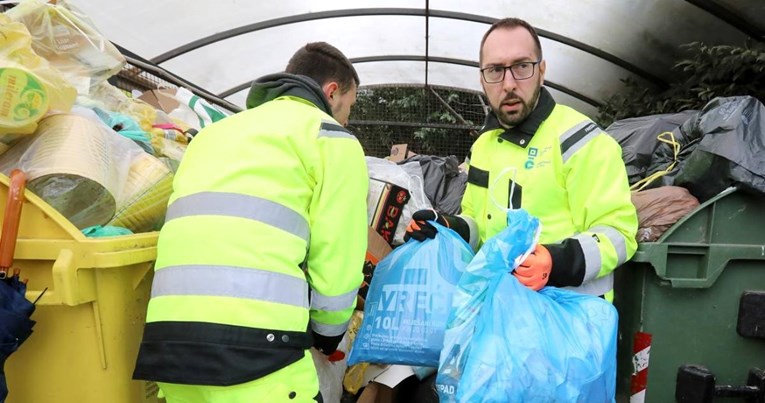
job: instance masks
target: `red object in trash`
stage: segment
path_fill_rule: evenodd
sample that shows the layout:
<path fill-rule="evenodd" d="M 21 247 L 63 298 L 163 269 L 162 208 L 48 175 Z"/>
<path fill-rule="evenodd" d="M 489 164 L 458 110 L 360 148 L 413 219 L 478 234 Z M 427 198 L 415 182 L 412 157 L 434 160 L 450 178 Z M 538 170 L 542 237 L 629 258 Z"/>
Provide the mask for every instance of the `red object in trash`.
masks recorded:
<path fill-rule="evenodd" d="M 343 360 L 345 357 L 345 353 L 340 350 L 336 350 L 327 357 L 328 361 L 333 362 L 337 362 Z"/>
<path fill-rule="evenodd" d="M 10 183 L 8 197 L 0 237 L 0 277 L 6 277 L 12 264 L 17 238 L 21 214 L 24 198 L 24 193 L 26 182 L 26 176 L 22 170 L 14 169 L 10 175 Z"/>

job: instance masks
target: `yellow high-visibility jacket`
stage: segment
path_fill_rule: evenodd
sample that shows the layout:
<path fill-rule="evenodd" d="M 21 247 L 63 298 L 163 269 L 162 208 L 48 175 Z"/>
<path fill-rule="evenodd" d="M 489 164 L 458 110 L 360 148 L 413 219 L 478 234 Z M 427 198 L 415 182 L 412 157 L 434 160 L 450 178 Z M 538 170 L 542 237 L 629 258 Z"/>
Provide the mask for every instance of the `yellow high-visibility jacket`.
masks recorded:
<path fill-rule="evenodd" d="M 331 117 L 331 110 L 318 85 L 306 77 L 282 74 L 265 77 L 254 84 L 248 104 L 256 107 L 221 120 L 203 129 L 190 143 L 175 177 L 165 223 L 159 235 L 157 260 L 143 339 L 134 377 L 164 382 L 203 385 L 229 385 L 254 380 L 301 359 L 317 337 L 339 341 L 346 330 L 363 277 L 362 271 L 367 239 L 366 204 L 368 177 L 363 151 L 358 140 Z"/>
<path fill-rule="evenodd" d="M 469 223 L 471 243 L 477 246 L 506 228 L 505 207 L 522 208 L 540 219 L 542 230 L 540 240 L 550 251 L 553 261 L 549 285 L 566 286 L 587 294 L 605 295 L 610 301 L 613 287 L 613 270 L 631 257 L 638 246 L 635 238 L 638 222 L 632 200 L 619 144 L 585 116 L 568 107 L 556 104 L 544 87 L 536 108 L 521 125 L 507 130 L 501 127 L 493 113 L 489 116 L 480 136 L 473 145 L 469 157 L 468 182 L 462 202 L 462 216 Z M 511 201 L 509 199 L 512 181 L 515 185 Z M 490 193 L 500 207 L 491 201 Z"/>

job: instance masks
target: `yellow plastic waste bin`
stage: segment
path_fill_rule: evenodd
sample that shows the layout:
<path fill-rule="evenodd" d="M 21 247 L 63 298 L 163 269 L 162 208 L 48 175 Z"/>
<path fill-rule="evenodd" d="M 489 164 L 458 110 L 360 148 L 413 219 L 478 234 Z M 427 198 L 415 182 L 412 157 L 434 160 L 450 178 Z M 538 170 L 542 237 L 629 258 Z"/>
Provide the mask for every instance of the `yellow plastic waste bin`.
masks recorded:
<path fill-rule="evenodd" d="M 73 225 L 41 199 L 26 191 L 12 267 L 20 268 L 20 277 L 28 279 L 27 299 L 33 301 L 39 297 L 32 319 L 36 321 L 32 334 L 6 362 L 5 369 L 9 391 L 7 403 L 128 403 L 157 402 L 155 384 L 130 379 L 142 334 L 153 272 L 152 265 L 156 257 L 157 232 L 106 238 L 87 238 Z M 9 178 L 0 173 L 0 202 L 8 198 Z M 4 201 L 0 205 L 0 217 L 4 215 L 5 205 Z"/>

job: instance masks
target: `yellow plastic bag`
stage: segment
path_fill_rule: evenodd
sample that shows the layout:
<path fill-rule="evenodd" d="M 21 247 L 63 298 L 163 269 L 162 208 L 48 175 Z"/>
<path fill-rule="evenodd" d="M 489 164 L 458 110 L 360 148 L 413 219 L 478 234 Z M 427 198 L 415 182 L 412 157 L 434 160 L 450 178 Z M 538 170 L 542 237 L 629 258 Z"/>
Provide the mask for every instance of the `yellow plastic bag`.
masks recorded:
<path fill-rule="evenodd" d="M 75 101 L 76 93 L 73 87 L 66 82 L 58 71 L 50 66 L 47 60 L 39 56 L 32 50 L 30 33 L 23 24 L 11 20 L 8 16 L 0 14 L 0 136 L 0 142 L 9 138 L 16 138 L 12 135 L 28 134 L 35 131 L 38 121 L 44 117 L 49 110 L 68 112 Z"/>
<path fill-rule="evenodd" d="M 369 363 L 359 363 L 348 367 L 348 368 L 343 379 L 343 385 L 345 390 L 355 395 L 363 386 L 364 376 Z M 354 311 L 354 313 L 349 324 L 348 330 L 349 340 L 350 338 L 349 345 L 351 345 L 357 334 L 363 319 L 363 311 Z"/>
<path fill-rule="evenodd" d="M 104 38 L 85 14 L 64 0 L 60 0 L 53 4 L 40 0 L 23 0 L 16 6 L 5 13 L 12 19 L 26 25 L 33 38 L 32 48 L 41 56 L 45 58 L 64 75 L 80 94 L 88 94 L 91 88 L 119 72 L 125 64 L 125 59 L 112 43 Z"/>
<path fill-rule="evenodd" d="M 122 227 L 128 228 L 135 233 L 152 231 L 160 228 L 165 216 L 168 201 L 172 192 L 173 172 L 161 161 L 155 157 L 146 153 L 140 153 L 132 161 L 126 182 L 114 216 L 107 225 Z"/>

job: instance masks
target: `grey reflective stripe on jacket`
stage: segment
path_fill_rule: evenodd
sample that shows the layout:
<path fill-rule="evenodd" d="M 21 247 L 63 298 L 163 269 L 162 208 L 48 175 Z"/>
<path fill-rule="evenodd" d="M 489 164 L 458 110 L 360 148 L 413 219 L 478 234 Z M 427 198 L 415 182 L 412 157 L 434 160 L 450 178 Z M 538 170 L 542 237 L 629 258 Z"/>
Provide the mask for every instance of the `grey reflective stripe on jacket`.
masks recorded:
<path fill-rule="evenodd" d="M 326 121 L 322 121 L 318 137 L 343 138 L 357 140 L 357 138 L 349 131 L 343 127 L 334 122 Z"/>
<path fill-rule="evenodd" d="M 248 299 L 291 305 L 307 309 L 309 308 L 308 285 L 304 278 L 299 278 L 285 274 L 252 268 L 215 265 L 178 265 L 166 267 L 156 270 L 151 291 L 151 298 L 163 296 L 182 295 L 215 296 Z"/>
<path fill-rule="evenodd" d="M 350 319 L 346 321 L 341 324 L 333 325 L 321 323 L 311 319 L 310 324 L 312 330 L 321 335 L 328 337 L 340 336 L 347 330 Z"/>
<path fill-rule="evenodd" d="M 579 234 L 572 238 L 575 239 L 579 242 L 584 256 L 585 264 L 585 274 L 583 279 L 583 283 L 586 283 L 596 278 L 600 272 L 602 265 L 601 253 L 597 241 L 593 238 L 593 234 L 587 233 Z"/>
<path fill-rule="evenodd" d="M 577 287 L 562 287 L 565 289 L 574 291 L 585 294 L 596 296 L 602 296 L 613 290 L 614 284 L 614 276 L 613 272 L 605 276 L 598 278 L 596 278 Z"/>
<path fill-rule="evenodd" d="M 591 140 L 604 132 L 593 122 L 589 121 L 585 121 L 576 125 L 564 133 L 560 136 L 561 152 L 563 163 L 565 163 L 579 150 L 583 147 Z"/>
<path fill-rule="evenodd" d="M 626 241 L 623 234 L 614 228 L 613 227 L 602 225 L 604 226 L 597 226 L 589 229 L 588 232 L 591 232 L 605 234 L 613 246 L 617 254 L 618 261 L 616 265 L 617 267 L 623 264 L 627 261 L 627 252 Z"/>
<path fill-rule="evenodd" d="M 179 218 L 200 215 L 213 215 L 235 217 L 258 221 L 269 225 L 304 239 L 306 243 L 310 243 L 310 228 L 306 219 L 295 211 L 281 204 L 258 197 L 236 193 L 218 192 L 201 192 L 178 198 L 169 205 L 166 216 L 166 222 Z"/>
<path fill-rule="evenodd" d="M 329 311 L 339 311 L 346 310 L 355 305 L 358 292 L 358 288 L 344 294 L 336 296 L 326 296 L 311 289 L 310 309 L 314 310 Z M 310 322 L 313 330 L 322 335 L 330 337 L 343 334 L 347 329 L 349 321 L 336 325 L 327 324 L 316 321 L 312 319 Z"/>
<path fill-rule="evenodd" d="M 348 309 L 350 307 L 354 306 L 358 292 L 358 288 L 347 293 L 336 296 L 326 296 L 319 293 L 314 290 L 311 290 L 311 300 L 310 305 L 311 309 L 326 311 L 340 311 Z"/>
<path fill-rule="evenodd" d="M 476 223 L 471 217 L 464 215 L 458 215 L 458 217 L 463 219 L 466 223 L 468 227 L 469 231 L 469 238 L 468 243 L 473 251 L 477 251 L 478 247 L 479 239 L 480 234 Z"/>
<path fill-rule="evenodd" d="M 585 260 L 585 273 L 582 286 L 564 288 L 586 294 L 599 296 L 605 294 L 613 289 L 614 278 L 612 272 L 600 278 L 597 277 L 602 267 L 602 261 L 601 254 L 597 240 L 592 236 L 604 235 L 614 247 L 617 254 L 617 267 L 625 263 L 627 259 L 626 242 L 623 235 L 613 227 L 602 225 L 588 229 L 587 233 L 575 235 L 573 238 L 579 241 Z"/>

